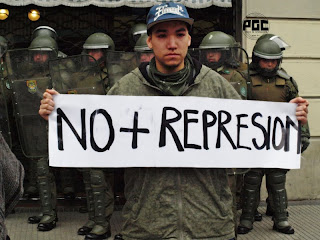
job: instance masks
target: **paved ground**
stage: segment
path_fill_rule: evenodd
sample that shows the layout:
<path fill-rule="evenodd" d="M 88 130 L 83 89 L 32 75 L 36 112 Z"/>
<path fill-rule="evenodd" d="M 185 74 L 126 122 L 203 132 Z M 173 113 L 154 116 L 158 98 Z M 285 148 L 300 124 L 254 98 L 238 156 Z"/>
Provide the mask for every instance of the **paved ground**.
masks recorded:
<path fill-rule="evenodd" d="M 59 203 L 58 214 L 59 221 L 56 228 L 49 232 L 39 232 L 36 230 L 37 225 L 28 224 L 27 219 L 29 216 L 37 214 L 39 209 L 34 202 L 31 204 L 20 203 L 16 209 L 16 213 L 9 215 L 6 224 L 9 231 L 9 235 L 12 240 L 82 240 L 85 238 L 76 234 L 77 230 L 82 224 L 86 222 L 87 214 L 85 213 L 79 213 L 78 208 L 83 203 Z M 265 206 L 263 202 L 259 208 L 259 212 L 263 213 L 263 221 L 254 223 L 254 229 L 248 234 L 239 236 L 238 240 L 276 240 L 280 239 L 293 240 L 320 240 L 320 201 L 297 201 L 289 203 L 290 222 L 295 229 L 295 235 L 285 235 L 272 230 L 272 222 L 271 218 L 265 215 Z M 116 210 L 111 220 L 113 236 L 119 232 L 121 224 L 121 212 Z M 113 239 L 113 237 L 108 239 Z"/>

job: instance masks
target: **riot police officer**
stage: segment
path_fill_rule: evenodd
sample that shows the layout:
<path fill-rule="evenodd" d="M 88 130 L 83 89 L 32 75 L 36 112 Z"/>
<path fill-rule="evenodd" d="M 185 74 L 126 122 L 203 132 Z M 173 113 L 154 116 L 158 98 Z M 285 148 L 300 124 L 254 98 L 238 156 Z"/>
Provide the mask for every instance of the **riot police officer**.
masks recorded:
<path fill-rule="evenodd" d="M 106 60 L 108 51 L 113 51 L 115 50 L 115 46 L 114 42 L 110 36 L 104 33 L 94 33 L 87 38 L 83 46 L 83 53 L 87 54 L 93 57 L 97 62 L 102 72 L 102 78 L 104 82 L 106 89 L 110 87 L 108 82 Z M 89 59 L 89 61 L 93 61 L 91 60 Z"/>
<path fill-rule="evenodd" d="M 39 191 L 41 206 L 41 214 L 37 216 L 32 216 L 28 218 L 28 222 L 32 224 L 38 223 L 37 229 L 40 231 L 49 231 L 56 227 L 56 223 L 58 220 L 56 210 L 56 188 L 54 176 L 52 172 L 49 168 L 48 161 L 48 157 L 43 157 L 39 159 L 33 159 L 36 163 L 37 180 Z M 31 55 L 30 65 L 26 65 L 26 69 L 22 72 L 29 78 L 31 77 L 33 78 L 39 74 L 45 72 L 48 67 L 48 61 L 53 58 L 57 56 L 58 49 L 55 40 L 50 37 L 44 36 L 40 36 L 35 38 L 34 38 L 29 47 Z M 40 87 L 40 82 L 35 83 L 30 83 L 30 91 L 35 88 Z M 44 76 L 44 74 L 40 76 Z"/>
<path fill-rule="evenodd" d="M 243 99 L 247 99 L 247 81 L 244 76 L 244 74 L 240 73 L 237 69 L 240 65 L 240 61 L 236 59 L 235 54 L 237 49 L 235 44 L 235 40 L 230 36 L 223 32 L 218 31 L 214 31 L 207 34 L 203 39 L 199 46 L 200 52 L 200 61 L 212 69 L 216 71 L 227 80 L 229 81 Z M 228 180 L 229 184 L 233 197 L 233 210 L 235 226 L 235 233 L 237 233 L 237 224 L 238 220 L 237 209 L 237 179 L 242 176 L 243 170 L 240 171 L 236 169 L 228 169 Z"/>
<path fill-rule="evenodd" d="M 252 83 L 252 100 L 272 101 L 281 102 L 288 102 L 292 99 L 298 96 L 298 87 L 295 81 L 290 76 L 280 69 L 280 64 L 282 60 L 282 52 L 279 46 L 271 40 L 265 39 L 256 42 L 252 55 L 252 62 L 250 65 L 250 75 Z M 266 175 L 266 181 L 269 186 L 271 194 L 269 195 L 271 204 L 274 211 L 273 220 L 274 222 L 273 229 L 285 234 L 293 234 L 294 230 L 288 221 L 286 198 L 286 190 L 285 186 L 286 180 L 286 174 L 288 170 L 284 169 L 251 169 L 245 176 L 244 180 L 243 201 L 242 213 L 238 230 L 238 234 L 246 234 L 253 228 L 254 214 L 256 209 L 263 175 Z M 302 143 L 302 151 L 309 143 L 306 134 L 305 125 L 302 128 L 302 138 L 307 138 Z"/>
<path fill-rule="evenodd" d="M 14 116 L 12 105 L 12 92 L 11 85 L 8 79 L 8 74 L 5 61 L 5 54 L 8 49 L 8 40 L 2 36 L 0 36 L 0 55 L 1 67 L 0 71 L 1 79 L 1 94 L 0 105 L 1 113 L 0 130 L 2 133 L 9 146 L 18 159 L 21 161 L 25 169 L 26 174 L 24 180 L 24 196 L 28 198 L 37 197 L 38 195 L 38 191 L 37 184 L 36 180 L 35 163 L 31 161 L 23 155 L 21 148 L 17 131 L 16 122 Z"/>
<path fill-rule="evenodd" d="M 75 197 L 75 192 L 74 179 L 75 173 L 74 169 L 66 168 L 61 168 L 60 170 L 59 168 L 58 176 L 60 177 L 61 183 L 62 192 L 64 196 L 65 199 L 74 199 Z M 54 39 L 56 42 L 58 39 L 58 35 L 56 31 L 52 27 L 48 26 L 39 26 L 33 30 L 31 38 L 32 40 L 35 38 L 40 36 L 45 37 L 50 37 Z M 67 55 L 59 50 L 58 51 L 58 56 L 59 58 L 63 58 L 67 57 Z M 31 186 L 29 189 L 32 190 Z M 31 165 L 31 169 L 32 171 L 32 167 Z"/>
<path fill-rule="evenodd" d="M 154 56 L 152 49 L 149 48 L 146 41 L 147 41 L 148 36 L 145 32 L 145 34 L 142 34 L 135 44 L 134 51 L 137 52 L 137 56 L 139 64 L 143 62 L 149 62 Z"/>
<path fill-rule="evenodd" d="M 200 61 L 207 66 L 216 71 L 231 83 L 243 99 L 247 99 L 247 81 L 244 77 L 240 72 L 235 69 L 238 68 L 234 66 L 230 63 L 233 61 L 232 49 L 234 46 L 234 42 L 230 36 L 222 32 L 218 31 L 214 31 L 207 34 L 203 39 L 199 46 L 200 52 Z"/>
<path fill-rule="evenodd" d="M 289 48 L 291 46 L 280 37 L 274 34 L 268 33 L 269 34 L 264 34 L 260 36 L 257 40 L 258 43 L 261 40 L 266 39 L 271 40 L 278 44 L 282 52 Z M 267 204 L 266 213 L 267 216 L 272 216 L 274 211 L 273 210 L 269 201 L 270 201 L 269 195 L 272 194 L 270 188 L 268 184 L 266 184 L 266 187 L 268 192 L 268 196 L 266 200 Z M 310 137 L 309 129 L 308 125 L 304 128 L 306 132 L 304 133 L 306 136 L 304 140 L 302 141 L 307 142 L 308 142 Z M 256 211 L 255 219 L 256 221 L 258 216 L 260 220 L 261 218 L 262 220 L 262 215 Z M 286 73 L 285 69 L 283 67 L 279 66 L 282 73 L 283 71 Z M 260 199 L 260 193 L 259 195 L 259 200 L 257 206 L 259 205 Z M 304 145 L 305 149 L 307 146 L 305 143 Z M 287 197 L 286 199 L 286 205 L 287 203 Z M 289 214 L 288 211 L 287 214 Z"/>
<path fill-rule="evenodd" d="M 114 206 L 114 198 L 111 184 L 113 176 L 111 170 L 103 169 L 92 169 L 81 169 L 85 186 L 86 196 L 87 196 L 88 220 L 82 227 L 78 229 L 78 235 L 86 235 L 84 239 L 105 239 L 111 236 L 110 221 Z M 94 33 L 87 38 L 83 46 L 84 53 L 92 56 L 99 65 L 103 76 L 103 80 L 107 89 L 108 86 L 108 82 L 106 66 L 106 57 L 107 51 L 114 50 L 115 46 L 113 40 L 106 33 Z M 89 63 L 93 60 L 89 59 Z"/>
<path fill-rule="evenodd" d="M 71 200 L 75 198 L 75 185 L 74 181 L 75 177 L 76 174 L 74 169 L 68 168 L 60 168 L 59 171 L 55 172 L 56 173 L 58 178 L 60 178 L 61 186 L 61 190 L 65 199 L 67 199 Z M 56 31 L 52 27 L 48 26 L 39 26 L 33 30 L 31 38 L 32 40 L 35 38 L 40 36 L 45 37 L 50 37 L 54 39 L 56 42 L 58 39 L 58 35 Z M 58 51 L 58 56 L 59 58 L 63 58 L 67 57 L 67 55 L 59 50 Z M 32 185 L 28 189 L 32 190 Z M 31 165 L 31 171 L 30 171 L 32 174 L 32 167 Z"/>

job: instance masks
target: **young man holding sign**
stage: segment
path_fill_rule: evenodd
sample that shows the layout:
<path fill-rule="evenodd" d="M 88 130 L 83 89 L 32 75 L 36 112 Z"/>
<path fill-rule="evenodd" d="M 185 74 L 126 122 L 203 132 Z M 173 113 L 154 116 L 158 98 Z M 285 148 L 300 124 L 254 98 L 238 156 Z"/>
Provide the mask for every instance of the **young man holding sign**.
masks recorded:
<path fill-rule="evenodd" d="M 232 208 L 232 196 L 228 184 L 226 169 L 168 168 L 128 168 L 125 173 L 126 188 L 125 192 L 127 201 L 123 209 L 124 222 L 121 233 L 123 240 L 141 239 L 231 239 L 235 238 Z M 241 99 L 233 87 L 222 77 L 212 70 L 193 59 L 186 53 L 191 43 L 189 32 L 194 20 L 189 17 L 186 8 L 180 4 L 170 2 L 154 6 L 150 10 L 147 18 L 148 38 L 147 43 L 156 56 L 148 63 L 144 63 L 117 82 L 107 94 L 116 95 L 141 96 L 193 96 L 221 98 Z M 46 120 L 54 108 L 53 95 L 58 93 L 53 90 L 46 90 L 38 113 Z M 307 101 L 300 98 L 294 101 L 302 105 L 297 108 L 298 120 L 307 122 Z"/>

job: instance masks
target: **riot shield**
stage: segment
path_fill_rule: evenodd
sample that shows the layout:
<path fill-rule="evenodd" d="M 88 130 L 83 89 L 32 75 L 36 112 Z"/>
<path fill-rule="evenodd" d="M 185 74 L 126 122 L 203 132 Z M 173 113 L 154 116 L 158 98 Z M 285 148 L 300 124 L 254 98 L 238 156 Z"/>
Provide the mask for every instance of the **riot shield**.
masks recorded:
<path fill-rule="evenodd" d="M 189 48 L 188 51 L 188 53 L 191 57 L 196 59 L 199 60 L 199 54 L 200 52 L 198 48 Z"/>
<path fill-rule="evenodd" d="M 0 77 L 1 75 L 0 90 L 0 131 L 2 135 L 11 149 L 12 145 L 12 142 L 9 120 L 7 105 L 5 89 L 5 80 L 3 76 L 3 71 L 2 73 L 3 68 L 1 64 L 1 70 Z"/>
<path fill-rule="evenodd" d="M 84 54 L 73 56 L 64 58 L 60 58 L 49 61 L 49 70 L 52 81 L 53 88 L 61 93 L 68 94 L 94 94 L 105 95 L 105 84 L 102 77 L 103 71 L 101 71 L 100 67 L 96 61 L 92 56 Z"/>
<path fill-rule="evenodd" d="M 154 57 L 154 53 L 151 51 L 146 51 L 144 52 L 136 52 L 137 61 L 137 65 L 140 65 L 141 63 L 150 62 L 153 57 Z"/>
<path fill-rule="evenodd" d="M 137 67 L 138 67 L 137 54 L 134 52 L 128 52 L 112 51 L 108 51 L 107 54 L 107 58 L 106 63 L 107 61 L 108 82 L 108 88 L 110 88 L 120 79 L 125 75 L 130 72 Z"/>
<path fill-rule="evenodd" d="M 8 77 L 11 83 L 13 92 L 13 96 L 14 112 L 16 120 L 19 138 L 24 156 L 31 158 L 37 158 L 46 156 L 48 148 L 47 145 L 47 121 L 41 118 L 38 113 L 40 101 L 45 90 L 52 87 L 49 75 L 48 66 L 48 60 L 57 57 L 56 52 L 49 49 L 41 49 L 25 49 L 9 50 L 6 55 L 6 62 L 8 73 Z"/>
<path fill-rule="evenodd" d="M 0 43 L 0 57 L 1 59 L 4 55 L 7 49 L 6 46 Z"/>

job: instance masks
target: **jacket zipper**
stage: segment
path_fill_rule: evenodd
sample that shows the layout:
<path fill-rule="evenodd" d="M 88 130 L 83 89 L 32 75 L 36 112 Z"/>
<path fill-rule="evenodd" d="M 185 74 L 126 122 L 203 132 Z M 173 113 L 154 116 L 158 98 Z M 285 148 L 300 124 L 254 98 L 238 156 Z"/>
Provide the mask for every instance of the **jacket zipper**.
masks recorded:
<path fill-rule="evenodd" d="M 177 186 L 178 204 L 178 224 L 179 240 L 183 240 L 184 239 L 183 234 L 183 210 L 182 201 L 181 184 L 181 169 L 178 169 L 177 180 Z"/>

